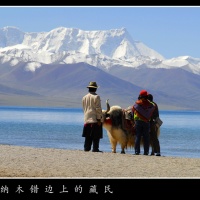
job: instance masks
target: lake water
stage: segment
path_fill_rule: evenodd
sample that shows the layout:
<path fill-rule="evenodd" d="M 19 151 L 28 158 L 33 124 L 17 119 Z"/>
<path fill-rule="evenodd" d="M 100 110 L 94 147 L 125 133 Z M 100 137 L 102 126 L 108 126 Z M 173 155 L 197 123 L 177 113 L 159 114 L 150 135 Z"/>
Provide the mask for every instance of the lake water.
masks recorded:
<path fill-rule="evenodd" d="M 83 120 L 83 113 L 81 108 L 46 108 L 24 107 L 2 107 L 0 109 L 0 144 L 23 146 L 28 146 L 38 148 L 53 148 L 75 150 L 83 150 L 84 140 L 82 136 Z M 159 138 L 162 156 L 184 157 L 193 158 L 200 158 L 200 111 L 195 112 L 193 111 L 164 111 L 160 110 L 160 117 L 164 123 L 161 127 L 161 133 Z M 107 152 L 111 152 L 111 146 L 106 132 L 104 129 L 103 137 L 100 141 L 100 150 Z M 134 154 L 134 149 L 127 149 L 126 154 Z M 117 154 L 121 151 L 119 144 L 117 147 Z M 141 147 L 141 152 L 143 151 L 143 147 Z"/>

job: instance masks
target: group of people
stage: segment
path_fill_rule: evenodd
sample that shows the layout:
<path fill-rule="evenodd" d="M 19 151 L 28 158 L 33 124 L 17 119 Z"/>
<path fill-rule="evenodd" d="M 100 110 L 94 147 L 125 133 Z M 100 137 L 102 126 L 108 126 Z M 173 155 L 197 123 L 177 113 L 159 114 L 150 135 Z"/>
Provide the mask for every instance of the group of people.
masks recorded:
<path fill-rule="evenodd" d="M 159 141 L 157 135 L 157 131 L 158 127 L 156 125 L 156 118 L 159 117 L 159 110 L 157 105 L 153 100 L 153 95 L 148 93 L 146 90 L 141 90 L 137 100 L 134 104 L 132 108 L 134 124 L 135 124 L 135 132 L 136 136 L 135 143 L 135 155 L 139 155 L 140 153 L 140 147 L 141 137 L 143 137 L 144 155 L 148 155 L 149 153 L 149 149 L 151 143 L 152 149 L 151 155 L 161 156 L 160 151 L 160 146 Z"/>
<path fill-rule="evenodd" d="M 149 155 L 150 144 L 152 148 L 151 155 L 161 156 L 160 150 L 160 146 L 159 141 L 157 135 L 157 128 L 155 120 L 159 115 L 159 110 L 157 104 L 153 100 L 153 95 L 148 93 L 146 90 L 141 90 L 139 94 L 138 98 L 135 102 L 132 108 L 132 117 L 134 122 L 135 130 L 135 155 L 140 155 L 140 149 L 141 139 L 143 136 L 144 155 Z M 92 149 L 93 152 L 103 152 L 99 150 L 99 144 L 100 140 L 103 136 L 102 117 L 103 117 L 100 96 L 96 92 L 98 87 L 96 82 L 90 82 L 88 86 L 88 92 L 82 99 L 82 104 L 84 115 L 84 125 L 82 135 L 82 137 L 85 137 L 84 146 L 84 151 L 89 151 Z"/>

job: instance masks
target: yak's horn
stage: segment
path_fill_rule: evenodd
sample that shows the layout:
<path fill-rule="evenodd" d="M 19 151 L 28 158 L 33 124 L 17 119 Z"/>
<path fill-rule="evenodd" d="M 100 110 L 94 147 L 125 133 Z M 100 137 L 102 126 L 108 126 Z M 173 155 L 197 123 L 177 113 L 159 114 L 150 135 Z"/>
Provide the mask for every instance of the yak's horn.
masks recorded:
<path fill-rule="evenodd" d="M 106 113 L 109 112 L 110 108 L 110 106 L 108 102 L 109 99 L 107 99 L 106 102 L 107 108 Z"/>

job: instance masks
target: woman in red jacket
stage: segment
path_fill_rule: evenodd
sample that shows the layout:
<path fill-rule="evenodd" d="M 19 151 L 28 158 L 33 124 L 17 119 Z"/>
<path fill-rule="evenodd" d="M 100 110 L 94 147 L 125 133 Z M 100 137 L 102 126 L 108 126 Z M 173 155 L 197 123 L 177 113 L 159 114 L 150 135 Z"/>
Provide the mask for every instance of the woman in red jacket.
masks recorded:
<path fill-rule="evenodd" d="M 135 142 L 135 155 L 139 155 L 140 153 L 140 147 L 141 139 L 143 136 L 144 154 L 144 155 L 148 155 L 149 154 L 150 138 L 149 134 L 150 128 L 150 120 L 153 112 L 155 108 L 154 104 L 150 102 L 147 98 L 148 98 L 148 94 L 146 90 L 141 90 L 139 95 L 138 99 L 133 106 L 133 110 L 135 126 L 135 135 L 136 133 Z"/>

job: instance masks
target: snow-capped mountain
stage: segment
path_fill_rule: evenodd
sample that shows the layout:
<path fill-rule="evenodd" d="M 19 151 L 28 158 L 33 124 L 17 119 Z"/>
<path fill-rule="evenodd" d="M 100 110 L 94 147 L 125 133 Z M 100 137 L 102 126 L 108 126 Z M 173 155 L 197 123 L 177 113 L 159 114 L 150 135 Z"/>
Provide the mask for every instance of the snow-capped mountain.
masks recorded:
<path fill-rule="evenodd" d="M 37 63 L 44 64 L 67 64 L 85 62 L 91 65 L 104 68 L 108 68 L 114 65 L 132 66 L 132 63 L 137 62 L 137 65 L 143 63 L 144 61 L 149 63 L 158 62 L 164 59 L 160 54 L 149 48 L 142 43 L 137 41 L 133 41 L 125 28 L 105 31 L 84 31 L 79 29 L 59 27 L 49 32 L 35 33 L 25 33 L 14 27 L 6 27 L 0 30 L 0 39 L 1 37 L 0 46 L 1 60 L 4 62 L 11 62 L 15 64 L 22 61 L 35 63 L 35 68 L 39 68 Z M 3 60 L 4 55 L 7 59 Z M 33 64 L 30 70 L 33 70 Z"/>
<path fill-rule="evenodd" d="M 49 105 L 54 105 L 55 100 L 57 105 L 80 106 L 80 99 L 86 91 L 84 89 L 90 80 L 95 80 L 103 85 L 102 95 L 114 97 L 113 103 L 124 105 L 131 103 L 136 99 L 140 89 L 144 88 L 156 95 L 158 102 L 162 108 L 170 109 L 195 109 L 199 108 L 200 86 L 199 78 L 200 72 L 200 59 L 187 56 L 182 56 L 166 60 L 162 55 L 147 46 L 141 42 L 133 40 L 125 28 L 100 31 L 85 31 L 75 28 L 70 28 L 60 27 L 47 32 L 35 33 L 37 32 L 27 33 L 22 31 L 15 27 L 5 27 L 0 30 L 0 97 L 9 103 L 15 102 L 18 104 L 26 104 L 26 100 L 31 99 L 32 105 L 36 104 L 40 105 L 40 100 L 45 102 Z M 70 92 L 70 98 L 64 99 L 69 102 L 64 104 L 62 97 L 69 94 Z M 6 95 L 8 92 L 13 95 L 15 94 L 14 100 L 10 99 Z M 193 103 L 191 106 L 191 93 L 192 92 Z M 73 93 L 74 88 L 79 94 Z M 174 92 L 181 91 L 181 94 Z M 124 96 L 129 97 L 124 100 Z M 176 99 L 181 97 L 181 101 Z M 6 104 L 2 99 L 2 104 Z"/>

